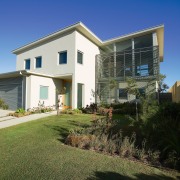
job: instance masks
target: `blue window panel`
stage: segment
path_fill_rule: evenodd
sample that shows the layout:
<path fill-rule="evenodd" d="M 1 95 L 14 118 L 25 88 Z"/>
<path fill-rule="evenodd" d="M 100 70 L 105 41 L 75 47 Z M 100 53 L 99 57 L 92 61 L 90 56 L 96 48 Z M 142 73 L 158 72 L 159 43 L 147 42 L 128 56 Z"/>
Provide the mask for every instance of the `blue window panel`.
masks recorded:
<path fill-rule="evenodd" d="M 43 100 L 47 100 L 48 98 L 48 86 L 40 86 L 40 99 Z"/>
<path fill-rule="evenodd" d="M 60 52 L 59 55 L 59 64 L 67 64 L 67 51 L 63 51 L 65 52 Z"/>
<path fill-rule="evenodd" d="M 25 60 L 25 68 L 26 70 L 30 70 L 30 59 L 26 59 L 28 60 Z"/>
<path fill-rule="evenodd" d="M 136 67 L 136 73 L 137 71 L 136 75 L 143 76 L 148 76 L 149 74 L 149 69 L 148 64 L 144 64 L 146 65 L 141 65 Z"/>
<path fill-rule="evenodd" d="M 42 57 L 37 57 L 36 60 L 36 68 L 41 68 L 42 66 Z"/>

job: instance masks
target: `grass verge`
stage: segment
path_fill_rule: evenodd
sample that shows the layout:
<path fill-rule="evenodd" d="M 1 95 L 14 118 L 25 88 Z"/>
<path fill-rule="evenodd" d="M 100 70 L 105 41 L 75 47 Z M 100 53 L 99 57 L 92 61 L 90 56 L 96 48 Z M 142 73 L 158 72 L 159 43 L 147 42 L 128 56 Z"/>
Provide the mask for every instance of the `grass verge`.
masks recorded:
<path fill-rule="evenodd" d="M 0 130 L 0 179 L 34 179 L 32 180 L 41 179 L 83 179 L 175 179 L 180 177 L 180 173 L 164 171 L 151 167 L 145 165 L 138 162 L 134 162 L 118 157 L 113 157 L 97 153 L 92 151 L 88 151 L 71 147 L 63 144 L 64 140 L 70 129 L 79 126 L 83 127 L 89 125 L 92 115 L 83 115 L 69 115 L 53 116 L 7 128 Z"/>

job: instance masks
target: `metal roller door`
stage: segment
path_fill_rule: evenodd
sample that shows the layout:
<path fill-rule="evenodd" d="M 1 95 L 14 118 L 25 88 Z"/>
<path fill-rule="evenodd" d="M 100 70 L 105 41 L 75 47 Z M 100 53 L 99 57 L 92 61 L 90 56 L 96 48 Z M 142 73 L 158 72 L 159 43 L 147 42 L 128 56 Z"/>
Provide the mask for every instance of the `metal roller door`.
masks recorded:
<path fill-rule="evenodd" d="M 0 98 L 4 100 L 5 102 L 9 107 L 9 109 L 14 110 L 15 110 L 22 107 L 22 77 L 13 77 L 11 78 L 0 78 Z"/>

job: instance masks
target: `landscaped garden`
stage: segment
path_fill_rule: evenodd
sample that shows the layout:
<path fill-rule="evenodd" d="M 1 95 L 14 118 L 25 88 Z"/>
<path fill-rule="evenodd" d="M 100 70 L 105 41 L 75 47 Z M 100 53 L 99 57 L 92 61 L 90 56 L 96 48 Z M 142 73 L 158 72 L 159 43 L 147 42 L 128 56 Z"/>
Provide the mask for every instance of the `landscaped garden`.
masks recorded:
<path fill-rule="evenodd" d="M 155 168 L 137 161 L 130 160 L 117 155 L 113 155 L 86 150 L 65 145 L 65 142 L 69 133 L 76 129 L 89 128 L 95 115 L 89 114 L 64 114 L 59 116 L 53 116 L 22 124 L 4 129 L 1 129 L 0 134 L 0 148 L 1 152 L 0 161 L 0 179 L 174 179 L 180 177 L 180 173 L 173 171 L 169 171 Z M 119 118 L 119 126 L 124 126 L 128 125 L 130 121 L 123 118 L 123 115 L 114 115 L 113 119 Z"/>

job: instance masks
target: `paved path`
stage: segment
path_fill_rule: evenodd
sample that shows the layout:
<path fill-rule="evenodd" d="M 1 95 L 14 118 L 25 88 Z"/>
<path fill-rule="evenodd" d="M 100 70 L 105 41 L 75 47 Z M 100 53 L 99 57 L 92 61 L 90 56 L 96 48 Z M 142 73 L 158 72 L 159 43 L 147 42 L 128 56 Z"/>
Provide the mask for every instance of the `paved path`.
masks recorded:
<path fill-rule="evenodd" d="M 12 126 L 23 123 L 30 121 L 36 120 L 40 118 L 46 117 L 57 114 L 57 112 L 55 111 L 44 113 L 37 114 L 33 114 L 31 115 L 18 118 L 17 117 L 7 116 L 9 112 L 7 111 L 0 110 L 0 129 Z"/>

